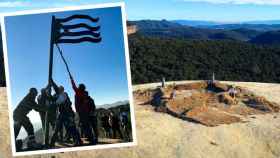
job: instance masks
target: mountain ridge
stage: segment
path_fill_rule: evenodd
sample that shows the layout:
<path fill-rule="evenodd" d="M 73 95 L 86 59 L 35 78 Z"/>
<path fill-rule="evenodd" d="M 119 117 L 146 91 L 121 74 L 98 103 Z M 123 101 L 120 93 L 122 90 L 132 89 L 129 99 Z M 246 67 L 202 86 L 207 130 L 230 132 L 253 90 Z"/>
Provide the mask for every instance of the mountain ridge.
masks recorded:
<path fill-rule="evenodd" d="M 117 107 L 117 106 L 129 104 L 129 101 L 127 100 L 122 100 L 124 101 L 119 101 L 109 104 L 107 104 L 97 105 L 98 108 L 103 108 L 108 109 L 113 107 Z"/>
<path fill-rule="evenodd" d="M 263 24 L 227 24 L 215 25 L 214 23 L 202 25 L 184 25 L 173 21 L 169 21 L 164 19 L 165 20 L 149 20 L 129 21 L 129 24 L 137 27 L 137 32 L 142 35 L 150 37 L 167 38 L 179 39 L 198 40 L 232 40 L 245 42 L 257 44 L 279 44 L 278 40 L 273 40 L 280 38 L 280 36 L 275 36 L 280 29 L 280 24 L 269 25 Z M 262 40 L 259 38 L 266 38 L 264 42 L 265 43 L 261 43 Z M 265 36 L 261 34 L 269 34 Z"/>
<path fill-rule="evenodd" d="M 138 33 L 142 34 L 146 36 L 154 37 L 167 38 L 176 38 L 187 39 L 208 40 L 219 40 L 223 39 L 230 40 L 248 41 L 252 38 L 259 34 L 259 32 L 254 30 L 244 29 L 236 29 L 230 30 L 218 29 L 206 28 L 208 27 L 203 28 L 191 26 L 187 26 L 175 23 L 171 21 L 163 20 L 141 20 L 139 21 L 129 21 L 130 26 L 131 25 L 136 25 Z"/>

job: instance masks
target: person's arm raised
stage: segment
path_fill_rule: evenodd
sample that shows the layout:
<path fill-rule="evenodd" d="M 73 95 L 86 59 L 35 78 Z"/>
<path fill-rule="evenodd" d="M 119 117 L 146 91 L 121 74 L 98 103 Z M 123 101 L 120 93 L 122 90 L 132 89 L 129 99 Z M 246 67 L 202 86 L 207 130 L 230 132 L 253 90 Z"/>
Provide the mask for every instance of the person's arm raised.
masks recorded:
<path fill-rule="evenodd" d="M 59 93 L 59 89 L 57 85 L 53 80 L 52 78 L 51 81 L 51 82 L 54 89 L 56 93 Z"/>
<path fill-rule="evenodd" d="M 74 90 L 76 93 L 78 89 L 72 76 L 71 74 L 70 77 L 70 78 L 73 90 Z"/>

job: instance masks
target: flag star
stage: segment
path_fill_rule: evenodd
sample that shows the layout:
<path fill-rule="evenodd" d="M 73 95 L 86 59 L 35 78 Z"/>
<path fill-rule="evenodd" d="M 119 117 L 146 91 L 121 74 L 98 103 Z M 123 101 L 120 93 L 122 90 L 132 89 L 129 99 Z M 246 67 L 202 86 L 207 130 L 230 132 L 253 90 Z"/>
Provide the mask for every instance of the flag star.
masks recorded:
<path fill-rule="evenodd" d="M 60 33 L 64 32 L 64 30 L 65 29 L 61 28 L 59 30 Z"/>

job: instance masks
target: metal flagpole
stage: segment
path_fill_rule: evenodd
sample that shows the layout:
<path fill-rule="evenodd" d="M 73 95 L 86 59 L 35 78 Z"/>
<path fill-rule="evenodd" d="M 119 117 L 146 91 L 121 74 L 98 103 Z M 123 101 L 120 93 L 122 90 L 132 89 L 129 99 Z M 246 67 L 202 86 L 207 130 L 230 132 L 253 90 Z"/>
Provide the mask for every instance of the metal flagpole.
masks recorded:
<path fill-rule="evenodd" d="M 48 81 L 48 85 L 52 84 L 51 83 L 52 78 L 53 60 L 53 51 L 54 39 L 55 23 L 55 16 L 52 16 L 51 29 L 50 47 L 49 62 L 49 68 Z M 49 110 L 47 110 L 45 118 L 45 131 L 44 136 L 45 134 L 45 139 L 44 141 L 46 146 L 50 145 L 49 144 L 49 121 L 48 114 Z M 51 97 L 51 86 L 49 86 L 48 91 L 48 92 Z M 48 102 L 51 103 L 51 101 Z"/>
<path fill-rule="evenodd" d="M 48 84 L 52 83 L 51 82 L 52 76 L 52 71 L 53 73 L 52 69 L 53 65 L 53 52 L 54 42 L 54 38 L 55 22 L 55 16 L 52 16 L 51 32 L 50 46 L 50 50 L 49 63 L 49 69 Z M 51 88 L 49 88 L 49 93 L 51 93 Z"/>

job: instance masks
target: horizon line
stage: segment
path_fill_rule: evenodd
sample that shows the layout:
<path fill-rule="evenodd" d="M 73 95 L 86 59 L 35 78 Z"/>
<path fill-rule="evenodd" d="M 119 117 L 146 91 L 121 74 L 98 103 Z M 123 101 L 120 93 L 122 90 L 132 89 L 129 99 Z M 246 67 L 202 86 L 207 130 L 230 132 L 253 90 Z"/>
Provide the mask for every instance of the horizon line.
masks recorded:
<path fill-rule="evenodd" d="M 249 23 L 264 22 L 275 21 L 279 21 L 279 25 L 280 23 L 280 18 L 278 19 L 266 19 L 252 20 L 248 20 L 234 21 L 230 21 L 214 20 L 207 19 L 205 20 L 198 19 L 184 18 L 169 18 L 171 19 L 165 18 L 128 18 L 127 21 L 133 21 L 150 20 L 155 20 L 160 21 L 164 20 L 169 21 L 175 21 L 179 20 L 192 21 L 209 22 L 225 24 L 237 24 L 235 23 L 244 24 Z"/>

